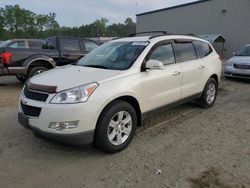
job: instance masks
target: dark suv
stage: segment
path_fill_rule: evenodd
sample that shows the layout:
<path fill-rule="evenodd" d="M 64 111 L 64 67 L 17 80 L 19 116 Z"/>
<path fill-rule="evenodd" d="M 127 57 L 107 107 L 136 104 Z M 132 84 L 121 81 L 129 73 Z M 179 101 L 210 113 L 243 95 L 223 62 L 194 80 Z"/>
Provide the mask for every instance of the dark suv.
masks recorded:
<path fill-rule="evenodd" d="M 20 81 L 24 82 L 28 78 L 52 68 L 59 66 L 70 64 L 75 62 L 92 50 L 98 46 L 94 41 L 77 37 L 65 37 L 53 36 L 55 37 L 50 37 L 44 40 L 28 39 L 18 39 L 10 40 L 3 42 L 0 46 L 0 76 L 7 75 L 15 75 Z"/>

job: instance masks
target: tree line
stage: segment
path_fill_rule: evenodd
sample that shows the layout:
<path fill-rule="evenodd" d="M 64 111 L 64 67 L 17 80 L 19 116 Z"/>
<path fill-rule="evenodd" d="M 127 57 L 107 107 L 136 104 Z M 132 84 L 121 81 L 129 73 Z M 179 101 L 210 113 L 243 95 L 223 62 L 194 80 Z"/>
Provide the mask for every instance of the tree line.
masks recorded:
<path fill-rule="evenodd" d="M 109 20 L 105 18 L 98 19 L 92 23 L 80 26 L 70 27 L 60 26 L 56 19 L 56 14 L 52 12 L 48 14 L 37 14 L 29 10 L 24 9 L 18 5 L 7 5 L 4 7 L 0 7 L 0 40 L 6 40 L 12 38 L 44 38 L 55 35 L 69 36 L 90 37 L 120 37 L 125 36 L 136 31 L 136 25 L 131 18 L 127 18 L 124 23 L 121 23 L 108 25 Z"/>

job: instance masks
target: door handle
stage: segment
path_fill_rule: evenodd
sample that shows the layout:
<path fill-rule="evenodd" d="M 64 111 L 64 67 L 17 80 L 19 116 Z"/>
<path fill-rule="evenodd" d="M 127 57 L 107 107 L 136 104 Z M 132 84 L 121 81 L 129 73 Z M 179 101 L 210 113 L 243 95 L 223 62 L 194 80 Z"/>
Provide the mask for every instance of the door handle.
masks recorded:
<path fill-rule="evenodd" d="M 179 74 L 182 72 L 179 71 L 175 71 L 173 74 L 173 76 L 181 75 Z"/>
<path fill-rule="evenodd" d="M 200 69 L 204 69 L 206 67 L 204 65 L 200 65 L 199 68 Z"/>

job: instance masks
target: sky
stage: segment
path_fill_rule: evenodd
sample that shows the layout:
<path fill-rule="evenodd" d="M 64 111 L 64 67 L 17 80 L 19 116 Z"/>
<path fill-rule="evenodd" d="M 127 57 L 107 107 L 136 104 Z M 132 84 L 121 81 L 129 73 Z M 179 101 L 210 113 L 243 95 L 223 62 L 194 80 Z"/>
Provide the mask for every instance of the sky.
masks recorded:
<path fill-rule="evenodd" d="M 93 22 L 97 19 L 102 18 L 106 18 L 109 20 L 109 24 L 116 23 L 124 22 L 127 17 L 131 17 L 136 22 L 136 14 L 140 13 L 154 10 L 185 3 L 191 2 L 197 0 L 0 0 L 0 8 L 6 5 L 10 5 L 19 4 L 23 8 L 30 10 L 38 14 L 47 14 L 50 12 L 55 12 L 57 15 L 56 19 L 61 26 L 78 26 L 88 24 Z"/>

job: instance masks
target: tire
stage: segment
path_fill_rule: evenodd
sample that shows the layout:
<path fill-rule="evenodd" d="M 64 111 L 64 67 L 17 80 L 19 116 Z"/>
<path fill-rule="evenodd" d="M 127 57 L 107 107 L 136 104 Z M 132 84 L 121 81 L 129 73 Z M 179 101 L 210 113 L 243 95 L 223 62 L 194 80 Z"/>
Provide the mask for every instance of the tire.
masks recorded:
<path fill-rule="evenodd" d="M 208 108 L 212 107 L 214 105 L 217 95 L 218 89 L 218 85 L 217 81 L 213 78 L 210 78 L 207 82 L 203 91 L 202 94 L 201 99 L 200 97 L 199 102 L 203 107 Z"/>
<path fill-rule="evenodd" d="M 48 68 L 40 66 L 35 67 L 31 68 L 31 69 L 28 74 L 28 78 L 30 78 L 34 76 L 39 74 L 48 70 Z"/>
<path fill-rule="evenodd" d="M 28 78 L 24 75 L 16 75 L 16 77 L 20 82 L 24 83 L 27 79 Z"/>
<path fill-rule="evenodd" d="M 137 117 L 135 109 L 128 103 L 123 101 L 117 100 L 108 105 L 101 114 L 98 120 L 95 133 L 94 143 L 96 147 L 108 153 L 115 153 L 120 151 L 124 149 L 129 145 L 133 138 L 137 125 Z"/>

